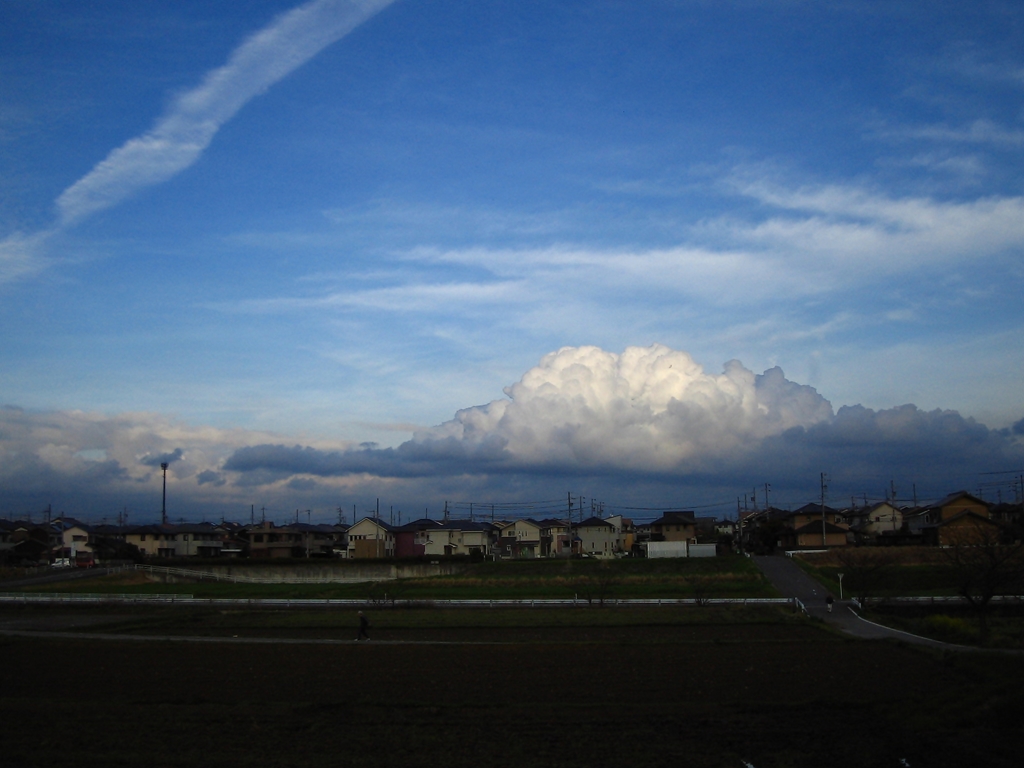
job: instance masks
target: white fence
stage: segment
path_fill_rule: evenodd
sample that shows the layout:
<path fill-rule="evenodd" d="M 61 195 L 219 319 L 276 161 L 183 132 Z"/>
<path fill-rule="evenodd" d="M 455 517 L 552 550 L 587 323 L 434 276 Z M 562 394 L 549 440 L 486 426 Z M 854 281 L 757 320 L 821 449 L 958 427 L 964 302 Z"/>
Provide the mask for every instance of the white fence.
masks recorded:
<path fill-rule="evenodd" d="M 458 608 L 545 608 L 602 606 L 609 607 L 644 607 L 710 605 L 745 605 L 798 604 L 791 598 L 707 599 L 619 599 L 589 600 L 581 598 L 520 600 L 469 600 L 447 599 L 437 600 L 395 599 L 384 596 L 374 599 L 298 599 L 276 598 L 197 598 L 192 595 L 154 594 L 41 593 L 0 593 L 0 603 L 43 604 L 132 603 L 191 605 L 308 608 L 361 607 L 371 606 L 378 607 L 428 608 L 433 607 Z"/>

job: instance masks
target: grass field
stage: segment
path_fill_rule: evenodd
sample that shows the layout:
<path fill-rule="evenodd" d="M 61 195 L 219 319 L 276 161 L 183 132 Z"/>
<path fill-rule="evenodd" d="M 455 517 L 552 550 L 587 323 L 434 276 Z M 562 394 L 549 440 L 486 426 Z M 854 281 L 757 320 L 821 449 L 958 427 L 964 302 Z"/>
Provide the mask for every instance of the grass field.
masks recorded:
<path fill-rule="evenodd" d="M 735 598 L 774 597 L 778 595 L 749 558 L 730 556 L 700 559 L 545 560 L 468 564 L 463 572 L 450 576 L 355 584 L 238 584 L 219 582 L 166 583 L 154 581 L 137 572 L 105 578 L 63 582 L 32 587 L 25 591 L 55 592 L 191 594 L 203 598 L 254 598 L 381 599 L 385 593 L 393 599 L 537 599 L 554 598 L 598 601 L 617 598 L 692 598 L 696 596 Z"/>
<path fill-rule="evenodd" d="M 839 573 L 845 573 L 843 584 L 847 596 L 865 596 L 875 598 L 894 596 L 940 596 L 956 594 L 962 576 L 937 547 L 886 547 L 878 548 L 864 547 L 847 550 L 833 550 L 827 553 L 819 552 L 800 553 L 793 559 L 837 594 L 839 590 Z M 864 556 L 858 564 L 858 555 Z"/>
<path fill-rule="evenodd" d="M 839 574 L 844 573 L 845 596 L 862 598 L 867 618 L 879 623 L 944 642 L 1016 650 L 1024 649 L 1024 607 L 1018 599 L 1002 603 L 994 602 L 984 610 L 984 632 L 979 613 L 968 606 L 942 602 L 903 603 L 886 600 L 891 597 L 941 597 L 957 595 L 964 576 L 935 548 L 908 547 L 904 548 L 860 548 L 851 552 L 805 553 L 793 559 L 834 594 L 839 595 Z M 1019 582 L 1006 584 L 1005 593 L 1011 596 L 1020 594 L 1022 586 Z M 857 555 L 864 555 L 858 564 Z"/>
<path fill-rule="evenodd" d="M 356 644 L 354 611 L 224 611 L 103 607 L 76 609 L 25 607 L 0 609 L 0 625 L 143 635 L 149 640 L 0 637 L 0 720 L 5 726 L 4 764 L 23 766 L 452 766 L 733 766 L 902 766 L 1017 766 L 1019 759 L 1024 662 L 1019 656 L 937 654 L 892 643 L 848 640 L 785 608 L 728 607 L 477 610 L 396 609 L 371 612 L 371 642 Z M 203 643 L 160 639 L 163 635 L 224 638 Z M 256 636 L 293 642 L 254 643 Z"/>

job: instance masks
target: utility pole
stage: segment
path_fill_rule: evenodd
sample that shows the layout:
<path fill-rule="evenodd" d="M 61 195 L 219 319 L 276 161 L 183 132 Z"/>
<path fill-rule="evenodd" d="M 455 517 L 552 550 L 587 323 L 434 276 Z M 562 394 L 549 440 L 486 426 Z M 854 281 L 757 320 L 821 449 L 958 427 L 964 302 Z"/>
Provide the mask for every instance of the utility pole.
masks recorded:
<path fill-rule="evenodd" d="M 162 524 L 167 525 L 166 500 L 166 478 L 168 466 L 168 462 L 162 462 L 160 465 L 163 475 L 162 513 Z"/>
<path fill-rule="evenodd" d="M 826 482 L 829 479 L 825 472 L 820 473 L 821 493 L 821 505 L 822 527 L 822 546 L 827 548 L 827 538 L 825 510 L 825 500 L 827 488 Z"/>
<path fill-rule="evenodd" d="M 897 529 L 897 519 L 899 516 L 897 512 L 899 508 L 896 503 L 895 496 L 895 488 L 893 488 L 893 493 L 894 499 L 892 505 L 892 510 L 890 514 L 892 525 L 892 529 L 895 533 Z M 916 498 L 916 484 L 913 485 L 913 494 Z"/>
<path fill-rule="evenodd" d="M 571 490 L 567 494 L 567 522 L 566 543 L 569 550 L 567 554 L 571 556 L 572 552 L 572 517 L 573 503 L 571 494 Z"/>
<path fill-rule="evenodd" d="M 378 559 L 381 557 L 380 552 L 380 534 L 379 511 L 379 496 L 376 500 L 375 515 L 375 524 L 376 528 L 375 533 L 376 547 L 375 547 Z"/>
<path fill-rule="evenodd" d="M 769 495 L 770 491 L 770 484 L 766 482 L 764 485 L 765 491 L 765 507 L 766 513 L 770 511 Z"/>

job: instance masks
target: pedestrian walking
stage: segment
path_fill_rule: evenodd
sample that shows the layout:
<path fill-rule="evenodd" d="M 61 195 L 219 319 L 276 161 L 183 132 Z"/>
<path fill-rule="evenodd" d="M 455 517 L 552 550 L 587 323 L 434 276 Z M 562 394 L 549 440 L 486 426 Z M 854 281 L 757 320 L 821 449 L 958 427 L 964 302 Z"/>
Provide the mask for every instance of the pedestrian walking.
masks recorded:
<path fill-rule="evenodd" d="M 834 601 L 832 594 L 828 594 L 827 599 L 826 597 L 827 612 L 831 614 L 832 610 Z"/>
<path fill-rule="evenodd" d="M 359 623 L 359 628 L 356 640 L 357 641 L 364 639 L 368 641 L 369 639 L 368 631 L 369 625 L 369 621 L 362 611 L 358 611 Z"/>

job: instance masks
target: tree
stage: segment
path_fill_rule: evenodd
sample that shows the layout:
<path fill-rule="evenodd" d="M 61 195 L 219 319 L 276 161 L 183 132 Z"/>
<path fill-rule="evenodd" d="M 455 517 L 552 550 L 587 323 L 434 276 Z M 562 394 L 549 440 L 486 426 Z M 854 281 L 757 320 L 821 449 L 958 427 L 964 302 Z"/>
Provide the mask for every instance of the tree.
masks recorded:
<path fill-rule="evenodd" d="M 863 547 L 838 549 L 832 552 L 846 579 L 844 585 L 860 602 L 862 606 L 866 606 L 868 599 L 874 596 L 888 584 L 896 558 L 893 552 L 887 548 Z"/>
<path fill-rule="evenodd" d="M 705 575 L 698 575 L 687 576 L 685 580 L 689 586 L 692 592 L 695 606 L 706 606 L 711 604 L 711 594 L 714 583 L 713 579 Z"/>
<path fill-rule="evenodd" d="M 984 641 L 989 635 L 988 616 L 992 599 L 998 595 L 1019 594 L 1024 583 L 1024 543 L 1019 539 L 1010 543 L 1005 529 L 998 524 L 981 518 L 965 520 L 947 533 L 946 539 L 949 543 L 939 550 L 955 575 L 958 594 L 968 603 L 978 620 L 979 634 Z"/>
<path fill-rule="evenodd" d="M 618 572 L 611 567 L 610 562 L 602 560 L 596 564 L 596 573 L 582 577 L 577 580 L 578 587 L 590 605 L 596 598 L 599 606 L 603 607 L 606 599 L 610 598 L 614 587 L 619 583 Z"/>

